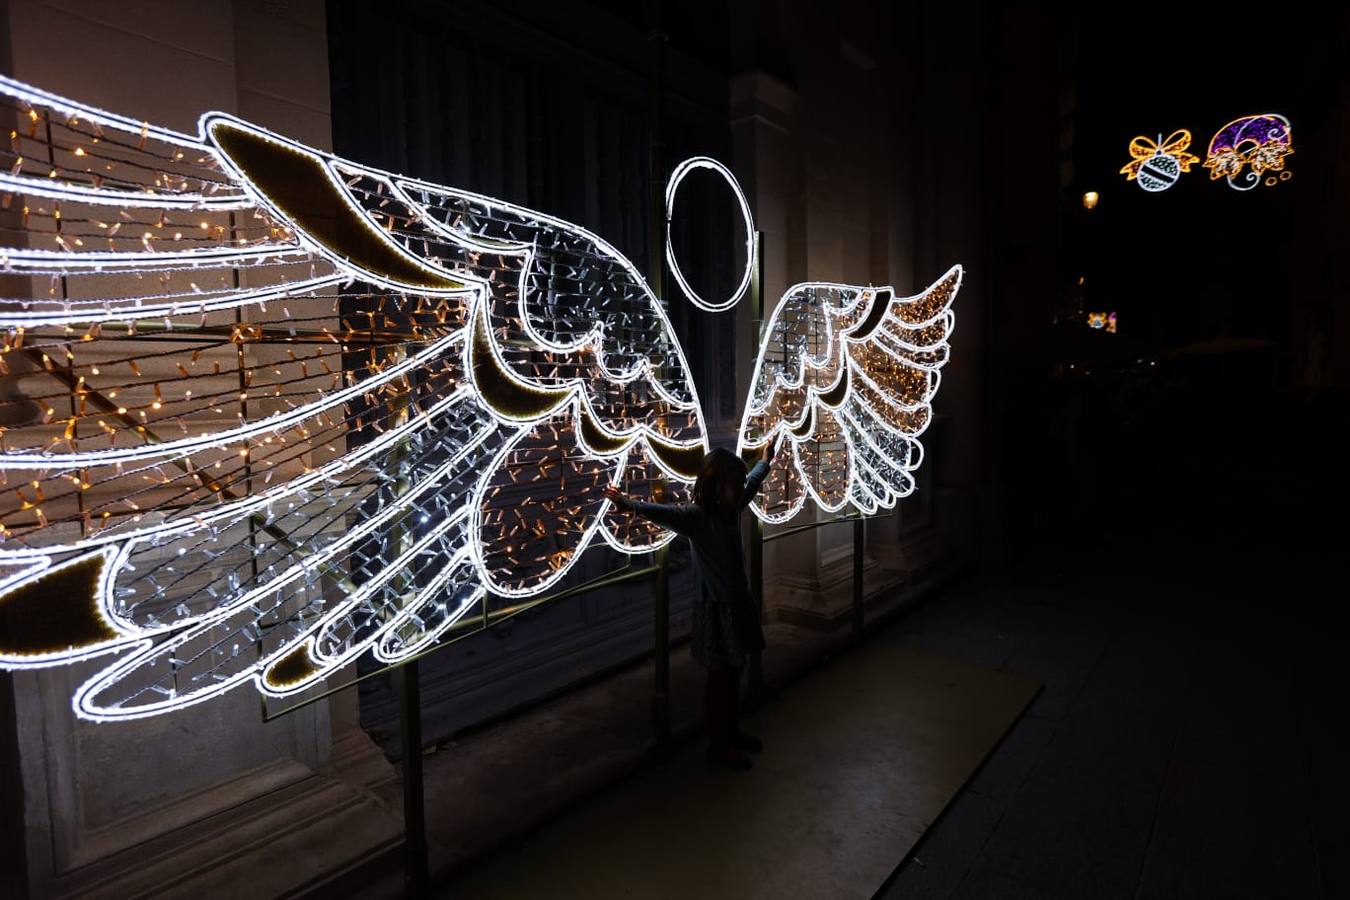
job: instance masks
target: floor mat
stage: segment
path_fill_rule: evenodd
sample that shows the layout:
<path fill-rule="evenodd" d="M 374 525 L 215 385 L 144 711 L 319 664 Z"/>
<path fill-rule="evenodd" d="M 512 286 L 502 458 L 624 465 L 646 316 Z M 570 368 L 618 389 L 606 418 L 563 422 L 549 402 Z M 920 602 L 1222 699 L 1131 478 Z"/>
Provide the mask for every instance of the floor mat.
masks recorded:
<path fill-rule="evenodd" d="M 797 681 L 745 723 L 746 730 L 763 738 L 766 748 L 749 774 L 709 770 L 700 744 L 685 747 L 669 761 L 636 774 L 467 871 L 445 887 L 446 897 L 467 898 L 798 898 L 867 898 L 873 895 L 1033 699 L 1039 685 L 1027 679 L 946 660 L 866 644 Z"/>

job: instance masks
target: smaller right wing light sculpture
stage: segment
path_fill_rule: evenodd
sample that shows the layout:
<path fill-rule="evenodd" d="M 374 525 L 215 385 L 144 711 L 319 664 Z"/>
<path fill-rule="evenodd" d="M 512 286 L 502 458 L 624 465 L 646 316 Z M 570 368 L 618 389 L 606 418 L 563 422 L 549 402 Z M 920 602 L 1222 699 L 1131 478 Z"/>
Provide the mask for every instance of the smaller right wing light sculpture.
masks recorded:
<path fill-rule="evenodd" d="M 757 516 L 769 523 L 783 523 L 797 514 L 809 498 L 827 512 L 838 512 L 851 503 L 866 515 L 890 507 L 914 490 L 913 473 L 922 462 L 923 450 L 918 438 L 931 421 L 931 402 L 940 384 L 940 369 L 947 361 L 955 317 L 951 307 L 963 277 L 957 264 L 920 295 L 898 299 L 890 287 L 865 287 L 826 283 L 801 283 L 789 289 L 771 316 L 759 352 L 741 425 L 738 450 L 744 458 L 756 455 L 768 443 L 784 439 L 763 489 L 752 505 Z"/>

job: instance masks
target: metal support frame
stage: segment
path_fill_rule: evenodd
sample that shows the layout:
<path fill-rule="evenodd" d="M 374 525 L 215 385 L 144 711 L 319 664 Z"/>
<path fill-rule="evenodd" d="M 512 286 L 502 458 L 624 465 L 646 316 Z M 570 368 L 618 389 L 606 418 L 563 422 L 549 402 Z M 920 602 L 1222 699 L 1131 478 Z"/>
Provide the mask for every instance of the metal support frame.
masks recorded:
<path fill-rule="evenodd" d="M 751 340 L 751 360 L 757 358 L 762 337 L 764 318 L 763 274 L 763 232 L 756 230 L 754 237 L 750 290 L 752 315 Z M 761 623 L 764 617 L 764 562 L 763 555 L 764 533 L 763 523 L 758 516 L 752 515 L 750 542 L 750 586 L 752 598 Z M 759 704 L 763 694 L 763 650 L 756 648 L 750 653 L 747 690 L 750 705 Z"/>
<path fill-rule="evenodd" d="M 658 303 L 663 302 L 665 291 L 667 226 L 664 191 L 666 161 L 663 131 L 665 110 L 667 36 L 663 28 L 661 2 L 653 0 L 648 7 L 649 41 L 652 64 L 652 75 L 650 83 L 649 137 L 650 141 L 649 176 L 650 242 L 648 249 L 648 283 Z M 668 748 L 670 736 L 669 694 L 670 690 L 669 648 L 670 636 L 669 549 L 665 546 L 656 551 L 656 573 L 653 610 L 653 637 L 654 667 L 651 709 L 653 739 L 659 748 Z"/>
<path fill-rule="evenodd" d="M 836 517 L 822 521 L 814 522 L 774 532 L 765 536 L 763 540 L 767 543 L 792 536 L 796 534 L 814 529 L 847 522 L 878 520 L 892 518 L 892 513 L 883 515 L 861 516 L 848 515 Z"/>
<path fill-rule="evenodd" d="M 377 674 L 396 668 L 399 699 L 399 723 L 403 792 L 404 838 L 403 854 L 405 895 L 411 897 L 424 897 L 429 886 L 429 846 L 426 832 L 424 776 L 422 755 L 423 741 L 419 661 L 422 656 L 453 643 L 454 639 L 437 644 L 399 664 L 370 673 L 291 706 L 275 716 L 268 714 L 265 696 L 262 701 L 263 721 L 268 721 L 319 701 Z M 546 597 L 489 612 L 486 594 L 480 619 L 458 622 L 454 625 L 483 630 L 545 602 L 653 574 L 657 574 L 657 596 L 665 596 L 667 612 L 657 620 L 665 622 L 668 641 L 668 564 L 666 547 L 658 552 L 658 565 L 634 570 L 630 563 L 615 573 L 593 579 Z M 390 401 L 390 424 L 398 425 L 408 417 L 408 393 L 405 389 Z M 394 522 L 394 542 L 400 552 L 413 537 L 405 515 Z M 393 457 L 398 469 L 394 490 L 396 495 L 405 493 L 410 486 L 403 464 L 403 447 Z M 659 645 L 663 634 L 658 627 L 658 660 L 668 660 L 668 652 Z M 409 594 L 414 586 L 406 582 L 406 574 L 399 585 L 400 593 Z M 339 573 L 341 586 L 352 589 L 351 582 Z M 668 716 L 667 712 L 664 721 L 668 739 Z"/>
<path fill-rule="evenodd" d="M 614 571 L 586 581 L 554 594 L 490 611 L 470 619 L 462 619 L 449 627 L 448 632 L 462 631 L 467 633 L 441 640 L 403 661 L 368 672 L 275 712 L 269 712 L 266 705 L 266 695 L 262 696 L 263 708 L 262 722 L 271 722 L 357 685 L 366 680 L 396 671 L 427 656 L 445 649 L 463 638 L 476 634 L 544 604 L 602 588 L 637 580 L 658 573 L 658 567 L 654 565 L 635 569 L 629 564 Z"/>
<path fill-rule="evenodd" d="M 865 526 L 864 519 L 860 517 L 854 520 L 852 528 L 852 604 L 851 613 L 852 639 L 856 642 L 861 640 L 864 628 L 863 577 L 865 537 Z"/>
<path fill-rule="evenodd" d="M 400 740 L 404 811 L 404 879 L 406 896 L 421 897 L 428 886 L 429 854 L 425 823 L 424 784 L 422 765 L 422 714 L 420 702 L 420 675 L 418 663 L 414 661 L 400 667 L 398 674 Z M 411 382 L 404 380 L 401 391 L 397 381 L 385 390 L 390 397 L 389 426 L 397 427 L 407 422 Z M 411 489 L 406 460 L 408 446 L 406 440 L 396 446 L 390 458 L 398 471 L 394 483 L 394 497 L 402 496 Z M 407 550 L 413 539 L 410 513 L 404 511 L 393 523 L 394 558 Z M 395 583 L 400 593 L 405 595 L 415 588 L 406 570 L 397 575 Z M 397 360 L 404 355 L 400 347 L 391 352 L 391 359 Z"/>
<path fill-rule="evenodd" d="M 426 833 L 422 747 L 422 723 L 420 699 L 420 675 L 418 662 L 414 660 L 401 666 L 398 675 L 400 738 L 401 742 L 404 819 L 404 874 L 405 894 L 411 898 L 424 895 L 429 879 L 429 848 Z"/>
<path fill-rule="evenodd" d="M 848 522 L 852 523 L 852 575 L 850 616 L 851 638 L 855 642 L 860 641 L 864 633 L 865 621 L 863 573 L 865 554 L 865 521 L 891 518 L 893 514 L 867 516 L 861 515 L 842 516 L 790 528 L 759 538 L 760 543 L 781 539 L 821 527 Z M 760 581 L 762 591 L 762 571 Z M 762 682 L 758 687 L 762 690 Z M 752 554 L 752 567 L 754 558 Z"/>
<path fill-rule="evenodd" d="M 658 747 L 667 747 L 670 740 L 670 674 L 669 659 L 670 637 L 669 545 L 657 550 L 657 560 L 655 586 L 653 651 L 654 655 L 654 676 L 652 700 L 652 722 L 653 740 Z"/>
<path fill-rule="evenodd" d="M 654 575 L 661 581 L 664 571 L 661 566 L 634 567 L 630 564 L 614 572 L 591 579 L 549 596 L 484 613 L 481 619 L 457 622 L 450 630 L 478 628 L 458 637 L 442 641 L 400 663 L 368 673 L 288 707 L 276 714 L 269 714 L 263 697 L 263 722 L 275 720 L 348 689 L 370 678 L 395 670 L 399 697 L 399 717 L 404 816 L 404 842 L 403 855 L 405 894 L 410 897 L 424 896 L 430 883 L 429 846 L 426 831 L 424 778 L 422 752 L 423 739 L 420 694 L 420 658 L 450 646 L 458 640 L 486 629 L 545 603 Z"/>
<path fill-rule="evenodd" d="M 765 612 L 764 597 L 764 571 L 763 548 L 764 544 L 763 525 L 758 517 L 752 515 L 750 542 L 750 587 L 752 599 L 759 620 L 762 624 Z M 763 648 L 755 647 L 749 655 L 747 692 L 750 705 L 757 705 L 763 697 Z"/>

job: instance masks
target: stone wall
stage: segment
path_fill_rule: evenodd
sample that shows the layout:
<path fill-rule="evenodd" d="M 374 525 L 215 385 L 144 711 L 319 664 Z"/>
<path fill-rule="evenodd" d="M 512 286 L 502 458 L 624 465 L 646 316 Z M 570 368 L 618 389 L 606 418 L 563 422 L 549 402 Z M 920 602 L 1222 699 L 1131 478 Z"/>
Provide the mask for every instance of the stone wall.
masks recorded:
<path fill-rule="evenodd" d="M 402 818 L 373 801 L 368 788 L 394 774 L 356 725 L 355 697 L 348 693 L 265 723 L 256 692 L 245 688 L 169 716 L 96 725 L 75 718 L 69 698 L 93 668 L 77 666 L 15 673 L 0 682 L 13 704 L 13 735 L 3 767 L 16 776 L 22 811 L 16 819 L 28 885 L 15 896 L 45 897 L 163 895 L 274 896 L 398 837 Z M 242 0 L 214 3 L 9 0 L 4 6 L 10 72 L 18 79 L 114 112 L 195 134 L 198 115 L 208 110 L 226 110 L 319 147 L 331 146 L 325 7 L 321 1 Z"/>

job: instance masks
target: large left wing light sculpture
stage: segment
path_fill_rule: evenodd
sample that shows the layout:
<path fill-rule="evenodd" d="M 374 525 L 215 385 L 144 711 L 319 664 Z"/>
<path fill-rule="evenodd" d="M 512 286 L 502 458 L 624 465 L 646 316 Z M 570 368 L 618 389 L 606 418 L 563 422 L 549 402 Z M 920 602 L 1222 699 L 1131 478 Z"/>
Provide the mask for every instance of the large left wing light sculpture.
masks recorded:
<path fill-rule="evenodd" d="M 706 429 L 688 366 L 662 307 L 627 258 L 581 227 L 508 203 L 353 164 L 221 113 L 203 115 L 195 136 L 158 128 L 0 78 L 0 109 L 10 133 L 0 180 L 0 279 L 0 668 L 40 667 L 117 655 L 74 693 L 76 714 L 96 720 L 128 719 L 176 710 L 249 682 L 269 696 L 303 692 L 365 651 L 390 664 L 422 651 L 467 615 L 487 617 L 488 598 L 535 597 L 559 581 L 596 539 L 626 553 L 650 551 L 672 536 L 610 509 L 601 492 L 620 480 L 639 495 L 664 482 L 672 496 L 685 496 L 707 447 Z"/>

